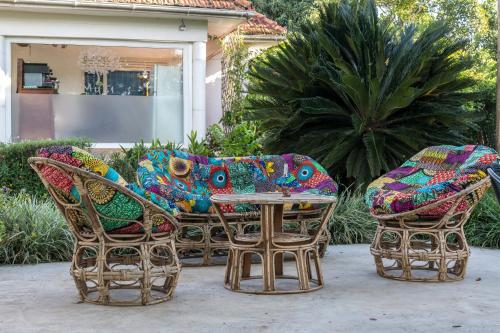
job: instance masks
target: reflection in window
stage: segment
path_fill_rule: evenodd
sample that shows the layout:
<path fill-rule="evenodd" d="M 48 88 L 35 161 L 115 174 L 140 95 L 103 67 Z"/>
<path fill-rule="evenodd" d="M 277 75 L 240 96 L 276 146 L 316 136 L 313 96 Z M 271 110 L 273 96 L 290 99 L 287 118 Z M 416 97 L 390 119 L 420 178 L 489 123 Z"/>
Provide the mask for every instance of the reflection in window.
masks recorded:
<path fill-rule="evenodd" d="M 102 76 L 94 73 L 90 73 L 86 72 L 85 74 L 84 81 L 85 79 L 84 86 L 84 94 L 87 95 L 102 95 L 103 93 L 103 87 L 104 85 Z"/>
<path fill-rule="evenodd" d="M 143 71 L 112 71 L 107 76 L 107 87 L 108 95 L 116 95 L 139 96 L 146 96 L 145 89 L 143 82 L 139 78 Z"/>

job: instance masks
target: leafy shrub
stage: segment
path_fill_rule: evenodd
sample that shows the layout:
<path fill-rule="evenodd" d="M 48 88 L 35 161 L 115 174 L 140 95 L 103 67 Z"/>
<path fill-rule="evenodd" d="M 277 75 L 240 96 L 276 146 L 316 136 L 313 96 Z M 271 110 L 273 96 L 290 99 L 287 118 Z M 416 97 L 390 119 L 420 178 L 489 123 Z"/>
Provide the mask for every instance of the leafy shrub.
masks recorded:
<path fill-rule="evenodd" d="M 159 139 L 155 139 L 149 146 L 142 140 L 134 144 L 134 147 L 128 149 L 123 147 L 121 152 L 114 152 L 109 155 L 103 156 L 104 161 L 117 171 L 123 178 L 129 182 L 133 182 L 135 179 L 135 173 L 137 169 L 140 158 L 147 154 L 149 150 L 176 149 L 181 149 L 182 145 L 170 142 L 162 144 Z"/>
<path fill-rule="evenodd" d="M 1 220 L 0 223 L 0 245 L 3 240 L 5 236 L 5 226 L 3 222 Z"/>
<path fill-rule="evenodd" d="M 369 210 L 364 202 L 363 193 L 360 191 L 351 191 L 348 188 L 339 195 L 337 204 L 332 218 L 328 225 L 328 228 L 331 234 L 333 244 L 346 244 L 369 243 L 372 241 L 377 224 L 376 220 L 370 215 Z"/>
<path fill-rule="evenodd" d="M 123 147 L 121 148 L 122 152 L 115 152 L 102 156 L 106 163 L 116 170 L 123 178 L 129 182 L 135 181 L 135 174 L 140 159 L 150 151 L 155 150 L 185 150 L 182 145 L 174 142 L 161 143 L 159 139 L 154 139 L 150 145 L 145 143 L 144 140 L 135 143 L 133 147 L 128 149 Z M 196 131 L 192 131 L 188 136 L 188 147 L 187 151 L 196 155 L 200 155 L 213 156 L 213 152 L 209 147 L 205 139 L 198 139 L 198 135 Z"/>
<path fill-rule="evenodd" d="M 500 206 L 497 202 L 494 192 L 491 189 L 480 202 L 473 212 L 469 221 L 464 227 L 467 239 L 470 245 L 486 247 L 500 248 Z"/>
<path fill-rule="evenodd" d="M 147 154 L 150 150 L 161 150 L 165 149 L 170 150 L 185 150 L 194 155 L 211 156 L 238 156 L 257 155 L 262 153 L 262 148 L 260 135 L 255 124 L 251 122 L 242 122 L 234 127 L 229 133 L 224 133 L 223 129 L 218 125 L 212 125 L 208 130 L 206 138 L 199 138 L 196 131 L 192 131 L 188 136 L 188 146 L 186 150 L 181 144 L 170 142 L 163 144 L 157 139 L 149 145 L 142 140 L 129 149 L 122 147 L 122 151 L 109 154 L 102 156 L 105 161 L 128 181 L 132 183 L 135 179 L 135 174 L 140 158 Z"/>
<path fill-rule="evenodd" d="M 243 35 L 236 31 L 222 39 L 220 44 L 222 52 L 222 117 L 220 121 L 226 130 L 230 130 L 242 121 L 245 112 L 244 107 L 244 89 L 248 62 L 251 56 Z"/>
<path fill-rule="evenodd" d="M 312 156 L 333 173 L 339 175 L 344 183 L 366 184 L 383 173 L 395 168 L 404 160 L 423 148 L 435 144 L 454 144 L 468 140 L 464 136 L 475 120 L 464 106 L 474 95 L 464 91 L 475 83 L 462 74 L 471 66 L 471 60 L 462 56 L 468 43 L 457 39 L 446 25 L 438 22 L 424 28 L 413 26 L 399 27 L 386 20 L 379 20 L 375 0 L 340 0 L 324 3 L 317 20 L 305 23 L 284 42 L 262 54 L 249 66 L 248 107 L 252 118 L 260 121 L 265 135 L 265 149 L 273 153 L 296 152 Z"/>
<path fill-rule="evenodd" d="M 3 237 L 0 235 L 0 264 L 33 264 L 37 263 L 70 260 L 73 247 L 73 238 L 62 216 L 50 200 L 38 199 L 26 193 L 9 195 L 0 194 L 0 225 L 3 225 Z"/>
<path fill-rule="evenodd" d="M 222 156 L 226 157 L 233 156 L 245 156 L 262 154 L 261 136 L 256 125 L 252 122 L 244 121 L 234 126 L 231 131 L 226 134 L 220 125 L 214 125 L 210 126 L 207 132 L 207 143 L 209 148 L 218 156 Z"/>
<path fill-rule="evenodd" d="M 188 137 L 188 152 L 195 155 L 208 156 L 213 156 L 213 152 L 209 147 L 205 139 L 203 138 L 199 140 L 198 139 L 198 135 L 196 131 L 192 131 Z"/>
<path fill-rule="evenodd" d="M 317 8 L 320 1 L 310 0 L 275 0 L 271 1 L 267 0 L 251 0 L 257 11 L 278 22 L 280 25 L 285 26 L 292 31 L 308 20 Z"/>
<path fill-rule="evenodd" d="M 46 190 L 36 174 L 31 168 L 28 163 L 28 158 L 36 155 L 36 151 L 41 148 L 56 145 L 73 145 L 82 148 L 90 148 L 90 140 L 82 138 L 73 138 L 75 139 L 53 140 L 31 141 L 25 141 L 17 143 L 0 144 L 0 187 L 6 187 L 16 193 L 23 191 L 28 192 L 38 197 L 47 197 Z"/>

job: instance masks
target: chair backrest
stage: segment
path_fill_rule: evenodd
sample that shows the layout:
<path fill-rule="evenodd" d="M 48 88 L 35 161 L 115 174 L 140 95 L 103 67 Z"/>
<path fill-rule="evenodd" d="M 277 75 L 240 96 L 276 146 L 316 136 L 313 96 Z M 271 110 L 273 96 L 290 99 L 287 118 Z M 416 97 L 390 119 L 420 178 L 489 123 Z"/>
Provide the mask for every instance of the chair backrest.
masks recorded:
<path fill-rule="evenodd" d="M 115 182 L 74 165 L 78 164 L 64 155 L 65 162 L 46 157 L 34 157 L 29 159 L 29 163 L 36 172 L 46 187 L 54 202 L 65 218 L 76 238 L 82 241 L 94 241 L 98 239 L 104 241 L 110 241 L 131 240 L 136 241 L 168 238 L 176 229 L 176 219 L 162 208 L 140 196 L 121 184 L 122 182 Z M 109 170 L 97 164 L 106 175 Z"/>
<path fill-rule="evenodd" d="M 181 151 L 171 150 L 152 151 L 141 159 L 137 172 L 138 184 L 148 190 L 176 203 L 182 211 L 205 213 L 211 211 L 212 206 L 209 198 L 211 194 L 232 193 L 248 193 L 271 192 L 276 191 L 283 187 L 289 188 L 291 192 L 302 192 L 306 191 L 328 195 L 336 195 L 337 187 L 335 183 L 328 175 L 325 169 L 314 160 L 306 156 L 293 154 L 218 158 L 192 155 Z M 254 208 L 247 205 L 238 205 L 234 207 L 225 207 L 226 211 L 233 210 L 239 212 L 254 210 Z"/>

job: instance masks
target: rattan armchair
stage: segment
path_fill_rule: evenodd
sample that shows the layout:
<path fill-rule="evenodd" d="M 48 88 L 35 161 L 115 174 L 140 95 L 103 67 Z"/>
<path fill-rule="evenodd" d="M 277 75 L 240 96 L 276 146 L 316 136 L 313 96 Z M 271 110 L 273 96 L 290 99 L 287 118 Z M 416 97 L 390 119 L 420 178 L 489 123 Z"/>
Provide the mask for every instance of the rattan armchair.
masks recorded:
<path fill-rule="evenodd" d="M 397 214 L 373 215 L 379 222 L 370 250 L 375 259 L 377 272 L 380 276 L 397 280 L 418 281 L 449 281 L 462 280 L 466 272 L 467 263 L 470 252 L 463 229 L 464 225 L 490 185 L 490 179 L 487 178 L 454 195 L 424 207 L 408 212 Z M 419 214 L 444 205 L 449 208 L 441 219 L 423 219 Z M 465 201 L 469 202 L 467 210 L 458 210 L 459 206 Z"/>
<path fill-rule="evenodd" d="M 470 250 L 464 232 L 464 226 L 473 211 L 492 183 L 485 170 L 499 158 L 495 151 L 489 147 L 468 145 L 464 146 L 444 146 L 429 147 L 416 154 L 398 168 L 387 173 L 373 182 L 368 187 L 365 199 L 370 208 L 372 215 L 379 223 L 370 251 L 374 257 L 377 271 L 380 276 L 397 280 L 416 281 L 456 281 L 464 278 Z"/>
<path fill-rule="evenodd" d="M 147 305 L 162 302 L 171 298 L 176 286 L 180 269 L 175 247 L 175 235 L 177 231 L 177 223 L 174 217 L 158 206 L 120 184 L 115 183 L 96 174 L 49 158 L 36 157 L 28 159 L 31 167 L 36 171 L 67 223 L 75 239 L 75 244 L 70 272 L 74 280 L 82 301 L 98 304 L 111 305 Z M 42 171 L 47 168 L 56 172 L 67 182 L 73 182 L 74 188 L 70 195 L 53 185 Z M 105 231 L 104 224 L 118 224 L 126 226 L 118 233 Z M 114 198 L 116 202 L 107 206 L 108 210 L 104 212 L 99 204 L 110 198 Z M 120 210 L 126 207 L 135 212 L 136 218 L 130 218 L 130 214 L 120 214 Z M 158 232 L 157 226 L 168 222 L 168 231 Z"/>

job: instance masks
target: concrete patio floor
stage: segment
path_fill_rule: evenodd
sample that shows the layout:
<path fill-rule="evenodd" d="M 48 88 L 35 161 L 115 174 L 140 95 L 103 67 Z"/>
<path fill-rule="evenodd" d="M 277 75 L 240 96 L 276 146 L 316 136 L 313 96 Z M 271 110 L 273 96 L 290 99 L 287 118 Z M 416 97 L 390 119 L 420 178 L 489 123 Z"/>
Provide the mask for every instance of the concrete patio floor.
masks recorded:
<path fill-rule="evenodd" d="M 68 273 L 69 263 L 46 264 L 23 266 L 0 266 L 0 333 L 19 332 L 136 332 L 242 332 L 453 332 L 500 332 L 500 250 L 473 248 L 465 281 L 450 283 L 411 283 L 388 280 L 378 277 L 367 245 L 331 246 L 327 255 L 322 261 L 326 285 L 324 289 L 309 294 L 293 295 L 263 296 L 234 293 L 223 288 L 222 281 L 225 267 L 191 268 L 183 269 L 174 299 L 166 303 L 145 307 L 109 307 L 79 303 L 73 283 Z"/>

